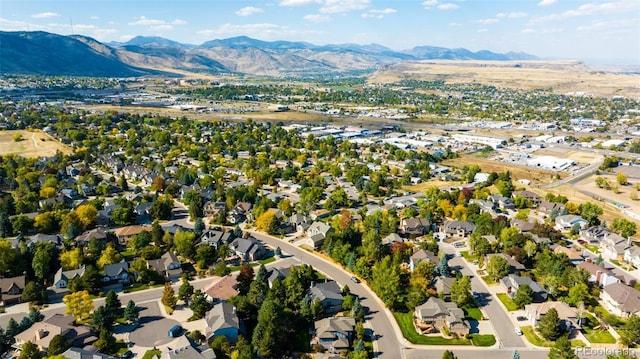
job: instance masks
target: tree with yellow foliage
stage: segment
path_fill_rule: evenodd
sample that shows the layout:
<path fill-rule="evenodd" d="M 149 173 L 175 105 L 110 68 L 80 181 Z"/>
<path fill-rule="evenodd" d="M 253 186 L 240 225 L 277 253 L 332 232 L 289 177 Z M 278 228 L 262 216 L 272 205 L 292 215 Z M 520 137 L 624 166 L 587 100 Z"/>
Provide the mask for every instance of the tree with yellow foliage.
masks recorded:
<path fill-rule="evenodd" d="M 278 230 L 279 226 L 279 221 L 274 212 L 272 211 L 265 211 L 256 221 L 256 227 L 258 230 L 266 232 L 270 234 L 276 234 Z"/>
<path fill-rule="evenodd" d="M 65 251 L 60 254 L 60 260 L 62 268 L 66 270 L 78 269 L 82 263 L 83 255 L 79 247 L 74 249 Z"/>
<path fill-rule="evenodd" d="M 114 245 L 109 245 L 103 251 L 97 263 L 100 268 L 104 268 L 105 265 L 117 263 L 121 261 L 122 257 L 118 251 L 112 246 Z"/>
<path fill-rule="evenodd" d="M 80 291 L 67 295 L 63 297 L 63 302 L 66 304 L 67 308 L 65 312 L 67 314 L 71 314 L 75 318 L 76 322 L 81 322 L 89 319 L 94 309 L 93 301 L 91 299 L 89 294 L 87 290 L 83 291 Z"/>
<path fill-rule="evenodd" d="M 76 215 L 77 214 L 78 218 L 83 229 L 89 229 L 94 227 L 97 221 L 98 215 L 98 211 L 93 205 L 89 204 L 79 205 L 75 210 Z"/>
<path fill-rule="evenodd" d="M 55 197 L 57 192 L 56 188 L 52 187 L 43 187 L 40 191 L 40 198 L 43 199 L 49 199 Z"/>

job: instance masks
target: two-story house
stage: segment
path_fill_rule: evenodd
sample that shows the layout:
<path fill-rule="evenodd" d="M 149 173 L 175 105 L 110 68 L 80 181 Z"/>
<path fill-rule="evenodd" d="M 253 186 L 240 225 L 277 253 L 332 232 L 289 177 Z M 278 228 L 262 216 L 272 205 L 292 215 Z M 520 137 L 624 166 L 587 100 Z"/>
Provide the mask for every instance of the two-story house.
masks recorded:
<path fill-rule="evenodd" d="M 349 349 L 353 343 L 355 327 L 356 322 L 354 317 L 330 317 L 319 320 L 314 323 L 315 333 L 315 341 L 326 350 L 332 353 L 338 353 Z"/>

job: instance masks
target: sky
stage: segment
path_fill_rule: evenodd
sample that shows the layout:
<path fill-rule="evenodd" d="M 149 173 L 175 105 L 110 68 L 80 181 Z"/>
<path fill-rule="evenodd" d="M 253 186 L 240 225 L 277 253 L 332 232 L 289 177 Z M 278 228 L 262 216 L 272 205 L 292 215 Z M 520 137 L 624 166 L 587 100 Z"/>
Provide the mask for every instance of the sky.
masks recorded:
<path fill-rule="evenodd" d="M 63 35 L 82 34 L 103 42 L 124 42 L 136 36 L 158 36 L 179 42 L 198 45 L 206 41 L 243 35 L 262 40 L 306 41 L 317 45 L 350 43 L 383 45 L 397 51 L 425 45 L 499 52 L 525 52 L 547 59 L 574 59 L 593 64 L 607 64 L 640 65 L 640 0 L 583 1 L 579 0 L 304 0 L 41 0 L 0 0 L 0 31 L 45 31 Z"/>

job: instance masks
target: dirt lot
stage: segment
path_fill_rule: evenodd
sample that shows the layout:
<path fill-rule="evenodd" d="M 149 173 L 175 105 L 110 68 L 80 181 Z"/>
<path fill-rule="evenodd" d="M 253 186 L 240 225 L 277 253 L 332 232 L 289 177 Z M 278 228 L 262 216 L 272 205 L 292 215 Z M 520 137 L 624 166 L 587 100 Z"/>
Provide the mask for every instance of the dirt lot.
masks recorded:
<path fill-rule="evenodd" d="M 368 80 L 371 83 L 391 83 L 406 79 L 433 81 L 441 80 L 450 83 L 469 83 L 474 82 L 501 87 L 529 90 L 536 89 L 551 89 L 557 93 L 580 92 L 608 97 L 618 95 L 630 97 L 636 97 L 640 95 L 640 89 L 637 85 L 640 81 L 640 75 L 621 75 L 595 70 L 578 61 L 479 61 L 452 61 L 424 60 L 426 61 L 405 62 L 382 69 L 370 76 Z"/>
<path fill-rule="evenodd" d="M 35 132 L 31 132 L 23 130 L 13 130 L 9 131 L 0 131 L 0 155 L 4 155 L 13 154 L 25 157 L 31 157 L 50 156 L 55 155 L 57 150 L 67 154 L 72 152 L 70 148 L 57 141 L 47 134 L 39 131 Z M 22 139 L 17 142 L 12 138 L 16 134 L 22 134 Z"/>
<path fill-rule="evenodd" d="M 447 160 L 442 162 L 442 165 L 460 169 L 461 168 L 466 165 L 476 164 L 479 165 L 482 172 L 501 172 L 510 171 L 512 179 L 516 181 L 520 179 L 526 179 L 531 181 L 535 185 L 539 185 L 551 183 L 557 174 L 554 172 L 514 165 L 485 159 L 472 156 L 464 156 L 464 155 L 458 158 Z M 559 173 L 562 178 L 566 177 L 566 173 Z"/>
<path fill-rule="evenodd" d="M 577 163 L 584 164 L 589 164 L 596 163 L 602 160 L 603 156 L 601 155 L 585 152 L 578 150 L 567 150 L 566 148 L 552 147 L 546 147 L 548 148 L 541 149 L 534 152 L 534 155 L 539 156 L 545 156 L 545 155 L 571 159 Z"/>

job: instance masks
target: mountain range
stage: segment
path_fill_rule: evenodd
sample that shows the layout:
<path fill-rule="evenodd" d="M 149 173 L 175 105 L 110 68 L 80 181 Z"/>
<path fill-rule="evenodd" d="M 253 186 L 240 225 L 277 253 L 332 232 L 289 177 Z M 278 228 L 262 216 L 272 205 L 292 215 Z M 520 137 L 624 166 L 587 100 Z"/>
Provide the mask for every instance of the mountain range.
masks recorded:
<path fill-rule="evenodd" d="M 67 75 L 82 76 L 125 77 L 159 74 L 172 74 L 177 76 L 186 72 L 194 72 L 216 74 L 246 74 L 270 76 L 310 76 L 325 74 L 371 71 L 381 67 L 401 62 L 436 59 L 447 60 L 486 60 L 495 61 L 518 60 L 534 60 L 538 57 L 529 54 L 512 52 L 501 54 L 485 50 L 474 52 L 461 48 L 455 49 L 427 46 L 420 46 L 404 51 L 395 51 L 384 46 L 375 44 L 365 45 L 351 44 L 317 45 L 305 42 L 275 41 L 263 41 L 243 36 L 208 41 L 200 45 L 185 44 L 159 37 L 135 37 L 124 43 L 115 42 L 103 43 L 89 37 L 78 35 L 66 36 L 37 31 L 33 32 L 0 32 L 0 73 L 11 74 Z"/>

